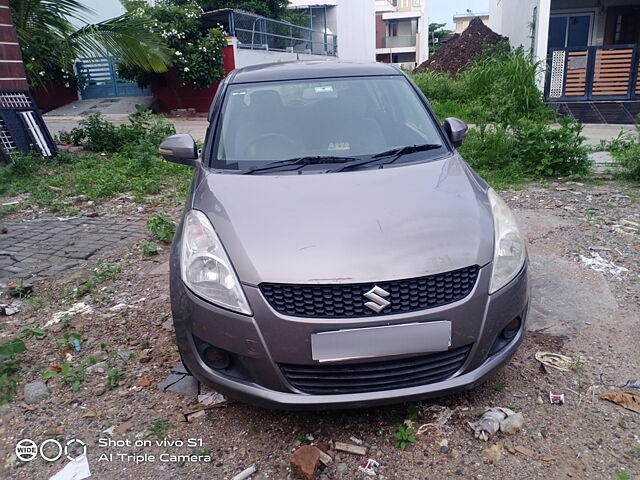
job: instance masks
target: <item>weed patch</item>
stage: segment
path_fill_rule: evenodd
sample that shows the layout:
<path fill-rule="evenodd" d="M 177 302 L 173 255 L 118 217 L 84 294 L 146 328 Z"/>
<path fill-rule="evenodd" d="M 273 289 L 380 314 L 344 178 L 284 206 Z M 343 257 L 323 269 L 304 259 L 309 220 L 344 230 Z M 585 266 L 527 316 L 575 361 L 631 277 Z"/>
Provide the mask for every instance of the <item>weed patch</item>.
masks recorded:
<path fill-rule="evenodd" d="M 3 405 L 11 401 L 16 392 L 16 388 L 19 378 L 19 363 L 16 356 L 26 351 L 26 347 L 23 341 L 19 339 L 15 339 L 10 341 L 5 341 L 0 344 L 0 405 Z"/>
<path fill-rule="evenodd" d="M 106 386 L 111 389 L 116 388 L 124 377 L 124 373 L 115 367 L 114 369 L 110 369 L 107 373 Z"/>
<path fill-rule="evenodd" d="M 156 240 L 169 244 L 172 242 L 176 227 L 175 223 L 169 215 L 163 209 L 151 215 L 148 220 L 146 226 Z"/>
<path fill-rule="evenodd" d="M 142 253 L 145 258 L 153 256 L 158 255 L 160 251 L 160 247 L 155 243 L 146 240 L 142 242 L 140 246 Z"/>
<path fill-rule="evenodd" d="M 123 194 L 131 194 L 137 202 L 144 202 L 148 196 L 175 193 L 183 199 L 186 194 L 193 171 L 188 167 L 167 162 L 160 157 L 157 150 L 159 144 L 165 136 L 175 133 L 173 125 L 165 119 L 154 115 L 148 110 L 142 109 L 130 116 L 130 124 L 114 126 L 98 114 L 92 115 L 80 121 L 79 127 L 60 135 L 60 141 L 81 145 L 88 151 L 108 153 L 106 156 L 89 153 L 76 154 L 60 153 L 50 160 L 46 160 L 35 154 L 14 154 L 12 163 L 0 167 L 0 196 L 14 196 L 29 192 L 29 198 L 20 206 L 27 207 L 36 206 L 45 207 L 54 212 L 62 212 L 66 215 L 75 216 L 80 212 L 72 199 L 80 197 L 87 200 L 95 201 Z M 0 215 L 12 213 L 9 209 L 2 209 Z"/>
<path fill-rule="evenodd" d="M 494 47 L 485 49 L 481 57 L 466 70 L 457 76 L 431 71 L 413 74 L 413 80 L 428 98 L 437 115 L 442 119 L 449 117 L 457 117 L 475 125 L 459 150 L 469 164 L 495 188 L 519 187 L 534 179 L 543 179 L 550 176 L 583 176 L 589 173 L 590 166 L 586 148 L 582 146 L 581 124 L 565 119 L 558 120 L 559 126 L 551 124 L 556 120 L 553 111 L 544 104 L 542 94 L 537 86 L 536 78 L 540 71 L 540 64 L 530 60 L 521 48 L 513 50 L 500 43 Z"/>
<path fill-rule="evenodd" d="M 397 429 L 394 435 L 396 445 L 398 449 L 405 450 L 410 444 L 415 443 L 414 433 L 412 428 L 400 425 Z"/>
<path fill-rule="evenodd" d="M 159 440 L 163 440 L 166 436 L 167 431 L 176 427 L 174 425 L 163 418 L 159 418 L 153 422 L 144 438 L 149 438 L 154 437 Z"/>

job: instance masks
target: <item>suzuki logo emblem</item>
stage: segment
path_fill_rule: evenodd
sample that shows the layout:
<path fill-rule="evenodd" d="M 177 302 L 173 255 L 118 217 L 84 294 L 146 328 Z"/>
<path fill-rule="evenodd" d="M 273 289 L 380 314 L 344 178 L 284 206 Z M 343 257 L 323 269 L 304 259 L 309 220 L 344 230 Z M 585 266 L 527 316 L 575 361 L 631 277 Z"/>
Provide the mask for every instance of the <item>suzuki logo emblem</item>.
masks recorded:
<path fill-rule="evenodd" d="M 383 297 L 387 297 L 391 294 L 378 286 L 376 284 L 373 288 L 364 294 L 364 298 L 365 297 L 372 301 L 370 301 L 365 303 L 364 305 L 372 310 L 377 313 L 379 313 L 388 306 L 390 305 L 390 302 Z"/>

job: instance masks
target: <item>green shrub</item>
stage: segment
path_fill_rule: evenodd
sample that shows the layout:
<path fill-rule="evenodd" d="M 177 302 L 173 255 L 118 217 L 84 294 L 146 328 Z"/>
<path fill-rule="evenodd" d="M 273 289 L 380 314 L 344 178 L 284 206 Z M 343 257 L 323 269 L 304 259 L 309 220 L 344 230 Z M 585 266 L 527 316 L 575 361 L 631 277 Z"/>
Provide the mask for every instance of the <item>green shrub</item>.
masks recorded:
<path fill-rule="evenodd" d="M 152 214 L 149 218 L 146 225 L 148 229 L 156 239 L 165 243 L 171 243 L 175 232 L 176 226 L 173 220 L 163 209 Z"/>
<path fill-rule="evenodd" d="M 149 257 L 157 255 L 161 252 L 159 247 L 156 243 L 145 240 L 141 244 L 141 248 L 143 256 L 144 258 Z"/>
<path fill-rule="evenodd" d="M 512 126 L 486 125 L 470 130 L 467 138 L 459 150 L 469 164 L 475 169 L 491 184 L 498 189 L 524 183 L 529 180 L 547 176 L 583 175 L 588 173 L 590 165 L 586 150 L 581 144 L 583 140 L 581 134 L 582 126 L 574 121 L 562 120 L 559 127 L 530 120 L 523 119 L 518 121 Z"/>
<path fill-rule="evenodd" d="M 428 71 L 411 75 L 413 80 L 429 100 L 438 116 L 442 119 L 453 115 L 470 123 L 481 124 L 487 123 L 508 125 L 522 118 L 546 121 L 554 117 L 553 111 L 544 104 L 542 92 L 537 88 L 537 77 L 540 73 L 541 64 L 531 61 L 521 48 L 511 50 L 502 45 L 487 49 L 468 69 L 456 76 L 438 72 Z"/>
<path fill-rule="evenodd" d="M 560 122 L 560 128 L 555 128 L 547 124 L 524 119 L 518 121 L 513 127 L 514 154 L 526 174 L 536 177 L 543 176 L 559 176 L 582 175 L 587 174 L 591 165 L 586 150 L 582 145 L 584 138 L 581 134 L 582 124 L 563 118 Z"/>
<path fill-rule="evenodd" d="M 111 153 L 121 152 L 125 153 L 142 143 L 147 149 L 151 145 L 157 147 L 164 137 L 176 133 L 173 125 L 163 117 L 155 115 L 145 106 L 136 104 L 136 112 L 129 116 L 129 124 L 114 125 L 108 121 L 99 113 L 91 114 L 79 121 L 78 126 L 69 132 L 63 132 L 58 135 L 59 142 L 82 146 L 87 151 Z"/>
<path fill-rule="evenodd" d="M 590 165 L 586 149 L 582 145 L 581 126 L 577 123 L 561 118 L 559 127 L 551 124 L 555 117 L 554 112 L 544 104 L 542 92 L 538 89 L 537 78 L 540 73 L 540 64 L 531 60 L 521 48 L 512 50 L 503 44 L 485 49 L 481 56 L 465 71 L 456 76 L 433 72 L 415 73 L 412 78 L 430 101 L 437 115 L 442 119 L 451 116 L 457 117 L 475 125 L 459 150 L 470 164 L 497 189 L 524 183 L 532 179 L 550 176 L 584 175 L 588 173 Z"/>
<path fill-rule="evenodd" d="M 640 181 L 640 143 L 635 143 L 627 149 L 616 155 L 616 159 L 619 165 L 622 167 L 621 176 L 631 180 Z"/>
<path fill-rule="evenodd" d="M 601 150 L 607 150 L 614 156 L 616 163 L 620 168 L 618 174 L 623 178 L 636 181 L 640 181 L 640 116 L 639 122 L 636 126 L 636 133 L 620 133 L 617 138 L 611 141 L 601 141 L 599 146 Z"/>
<path fill-rule="evenodd" d="M 9 341 L 4 341 L 0 343 L 0 405 L 10 402 L 15 394 L 17 385 L 19 378 L 19 364 L 15 357 L 19 354 L 26 352 L 26 347 L 23 341 L 19 339 L 14 339 Z"/>

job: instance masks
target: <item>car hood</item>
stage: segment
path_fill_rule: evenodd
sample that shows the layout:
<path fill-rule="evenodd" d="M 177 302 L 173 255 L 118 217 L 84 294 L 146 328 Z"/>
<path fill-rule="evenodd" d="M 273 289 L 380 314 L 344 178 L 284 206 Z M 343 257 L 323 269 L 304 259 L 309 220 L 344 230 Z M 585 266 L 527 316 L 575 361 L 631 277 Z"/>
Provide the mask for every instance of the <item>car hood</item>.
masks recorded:
<path fill-rule="evenodd" d="M 440 160 L 388 168 L 336 173 L 275 174 L 245 175 L 206 173 L 194 192 L 193 207 L 204 212 L 210 219 L 243 283 L 257 285 L 263 282 L 308 284 L 373 282 L 418 277 L 491 262 L 493 252 L 493 221 L 486 192 L 457 154 Z"/>

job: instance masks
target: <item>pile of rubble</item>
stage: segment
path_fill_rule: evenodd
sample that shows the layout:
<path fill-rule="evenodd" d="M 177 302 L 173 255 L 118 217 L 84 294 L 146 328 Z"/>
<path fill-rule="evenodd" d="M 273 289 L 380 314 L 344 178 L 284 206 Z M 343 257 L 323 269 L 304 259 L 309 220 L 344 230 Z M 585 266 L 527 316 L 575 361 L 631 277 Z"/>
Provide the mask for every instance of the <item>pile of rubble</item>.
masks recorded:
<path fill-rule="evenodd" d="M 475 17 L 471 21 L 468 27 L 460 34 L 456 34 L 438 51 L 431 55 L 429 59 L 416 67 L 415 72 L 431 70 L 452 74 L 456 74 L 463 70 L 476 58 L 481 54 L 482 50 L 485 45 L 495 45 L 504 41 L 508 42 L 508 38 L 500 35 L 496 33 L 486 26 L 479 17 Z"/>

